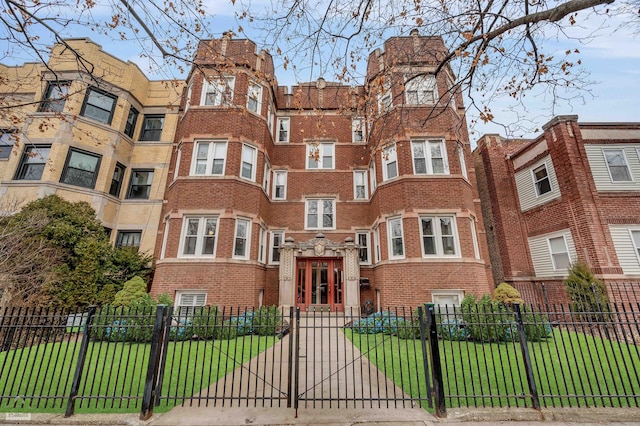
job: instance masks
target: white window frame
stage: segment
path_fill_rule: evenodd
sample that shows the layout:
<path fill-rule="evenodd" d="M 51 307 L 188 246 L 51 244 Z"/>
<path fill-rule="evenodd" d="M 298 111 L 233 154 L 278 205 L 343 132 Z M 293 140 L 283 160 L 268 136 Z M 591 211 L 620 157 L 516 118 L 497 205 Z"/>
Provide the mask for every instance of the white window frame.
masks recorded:
<path fill-rule="evenodd" d="M 385 181 L 399 177 L 399 171 L 397 157 L 396 143 L 383 149 L 381 153 L 383 169 L 383 181 Z M 395 163 L 395 176 L 389 176 L 389 166 Z"/>
<path fill-rule="evenodd" d="M 353 170 L 353 180 L 354 200 L 366 200 L 369 198 L 368 189 L 368 181 L 367 170 Z M 363 196 L 358 196 L 358 187 L 363 187 Z M 360 176 L 361 182 L 359 185 L 358 181 L 358 176 Z"/>
<path fill-rule="evenodd" d="M 263 86 L 258 83 L 253 81 L 249 81 L 247 92 L 247 101 L 246 106 L 247 110 L 256 114 L 261 115 L 262 111 L 262 98 Z M 251 106 L 251 101 L 255 99 L 256 105 L 255 111 Z"/>
<path fill-rule="evenodd" d="M 274 115 L 275 117 L 274 111 L 273 113 L 274 108 L 271 101 L 270 100 L 268 104 L 267 117 L 267 123 L 270 134 L 273 130 L 274 122 Z"/>
<path fill-rule="evenodd" d="M 277 143 L 289 143 L 290 137 L 290 126 L 291 122 L 289 117 L 279 117 L 277 120 L 277 125 L 276 130 L 275 139 Z M 284 132 L 284 138 L 282 136 Z"/>
<path fill-rule="evenodd" d="M 305 230 L 336 230 L 336 205 L 335 198 L 310 198 L 305 200 Z M 332 209 L 331 214 L 332 220 L 332 224 L 330 227 L 324 226 L 323 215 L 324 217 L 324 202 L 331 202 Z M 313 227 L 309 226 L 309 216 L 312 214 L 309 211 L 310 203 L 316 202 L 316 220 L 317 226 Z"/>
<path fill-rule="evenodd" d="M 381 260 L 381 254 L 380 239 L 379 226 L 375 226 L 373 230 L 374 242 L 374 253 L 375 263 L 379 263 Z"/>
<path fill-rule="evenodd" d="M 239 176 L 243 179 L 249 180 L 255 183 L 256 174 L 257 152 L 257 148 L 249 144 L 243 143 L 242 146 Z M 251 165 L 251 176 L 247 177 L 243 175 L 243 165 L 246 163 Z M 245 156 L 245 149 L 250 151 L 251 159 L 247 163 Z"/>
<path fill-rule="evenodd" d="M 402 217 L 395 217 L 387 219 L 387 235 L 388 249 L 389 259 L 404 259 L 406 256 L 406 250 L 403 229 Z M 402 252 L 401 254 L 395 254 L 393 240 L 399 238 L 401 242 Z M 399 224 L 400 236 L 394 235 L 394 224 Z"/>
<path fill-rule="evenodd" d="M 378 104 L 379 114 L 383 114 L 391 110 L 393 106 L 393 100 L 392 95 L 391 88 L 389 83 L 384 83 L 383 90 L 379 93 L 378 98 Z"/>
<path fill-rule="evenodd" d="M 178 178 L 179 174 L 180 165 L 182 152 L 182 144 L 180 144 L 177 149 L 175 165 L 174 166 L 174 170 L 173 179 L 174 181 Z"/>
<path fill-rule="evenodd" d="M 288 174 L 286 170 L 273 170 L 274 178 L 273 176 L 272 200 L 286 200 L 287 194 L 287 182 Z M 279 186 L 283 187 L 282 195 L 278 197 L 277 190 Z M 283 185 L 279 185 L 279 176 L 284 176 L 283 178 L 284 182 Z"/>
<path fill-rule="evenodd" d="M 193 82 L 191 81 L 188 86 L 187 90 L 187 94 L 185 102 L 185 107 L 184 111 L 185 113 L 187 112 L 191 105 L 190 105 L 192 98 L 193 86 Z"/>
<path fill-rule="evenodd" d="M 462 174 L 465 179 L 468 179 L 468 174 L 466 166 L 466 162 L 464 154 L 464 150 L 463 145 L 458 145 L 458 150 L 457 148 L 458 153 L 461 170 Z"/>
<path fill-rule="evenodd" d="M 433 304 L 441 308 L 443 307 L 446 309 L 450 306 L 460 307 L 461 303 L 464 298 L 464 290 L 454 290 L 445 289 L 441 290 L 431 290 L 432 302 Z M 438 304 L 437 297 L 451 297 L 454 296 L 458 298 L 458 303 L 451 305 L 439 303 Z"/>
<path fill-rule="evenodd" d="M 629 233 L 631 240 L 632 244 L 634 247 L 634 249 L 638 263 L 640 263 L 640 229 L 629 229 Z M 635 235 L 639 236 L 638 237 L 638 241 L 636 241 Z"/>
<path fill-rule="evenodd" d="M 424 214 L 419 216 L 419 226 L 422 258 L 457 258 L 461 257 L 459 240 L 459 236 L 457 230 L 457 221 L 455 215 L 438 215 Z M 423 219 L 431 219 L 433 226 L 433 234 L 425 235 L 423 231 Z M 451 235 L 442 235 L 442 219 L 449 219 L 451 222 Z M 446 254 L 444 252 L 444 238 L 452 238 L 454 253 Z M 434 240 L 435 253 L 426 253 L 425 238 L 432 237 Z"/>
<path fill-rule="evenodd" d="M 207 292 L 203 290 L 177 290 L 174 301 L 177 308 L 177 314 L 181 317 L 187 317 L 193 315 L 195 308 L 199 307 L 206 306 L 207 298 Z M 193 297 L 193 302 L 189 304 L 185 304 L 183 300 L 183 296 L 189 296 Z M 201 297 L 201 303 L 199 303 L 198 297 Z"/>
<path fill-rule="evenodd" d="M 365 128 L 365 122 L 364 118 L 360 117 L 356 117 L 352 119 L 352 143 L 366 143 Z"/>
<path fill-rule="evenodd" d="M 251 243 L 251 220 L 247 218 L 239 217 L 235 220 L 234 240 L 233 247 L 232 258 L 237 259 L 249 259 L 250 255 Z M 239 225 L 244 223 L 246 226 L 246 232 L 244 238 L 245 242 L 244 253 L 240 254 L 236 254 L 238 242 L 239 239 L 243 239 L 243 237 L 238 235 Z"/>
<path fill-rule="evenodd" d="M 552 236 L 547 238 L 547 244 L 552 263 L 553 268 L 555 271 L 559 271 L 566 272 L 569 267 L 570 267 L 571 263 L 571 256 L 567 242 L 567 241 L 564 235 L 558 235 Z M 560 255 L 562 254 L 566 254 L 568 261 L 567 268 L 559 268 L 557 265 L 555 255 Z M 561 238 L 564 244 L 565 251 L 554 252 L 552 249 L 552 245 L 551 240 L 557 240 Z"/>
<path fill-rule="evenodd" d="M 335 169 L 335 144 L 331 142 L 323 142 L 319 143 L 308 143 L 306 152 L 307 156 L 306 161 L 306 169 L 312 170 L 319 169 Z M 331 162 L 330 166 L 327 166 L 325 158 L 331 158 Z M 315 153 L 318 152 L 318 161 L 315 160 Z M 318 167 L 312 167 L 314 162 Z M 327 155 L 328 151 L 330 151 L 330 155 Z"/>
<path fill-rule="evenodd" d="M 195 142 L 192 157 L 190 175 L 193 176 L 224 176 L 226 168 L 226 162 L 228 147 L 227 141 L 221 140 L 200 140 Z M 208 144 L 206 159 L 199 159 L 205 163 L 205 169 L 204 173 L 197 173 L 199 146 L 202 144 Z M 213 173 L 213 168 L 215 160 L 219 160 L 222 159 L 222 169 L 221 173 Z M 215 157 L 215 155 L 223 155 L 220 157 Z M 221 146 L 220 150 L 216 149 Z"/>
<path fill-rule="evenodd" d="M 479 242 L 477 234 L 476 221 L 475 217 L 470 217 L 470 223 L 472 239 L 474 250 L 474 255 L 476 259 L 480 259 L 481 258 L 480 253 Z"/>
<path fill-rule="evenodd" d="M 438 101 L 438 97 L 437 82 L 434 74 L 424 74 L 426 75 L 414 76 L 405 76 L 405 103 L 408 105 L 435 105 Z"/>
<path fill-rule="evenodd" d="M 623 148 L 603 148 L 602 150 L 604 159 L 609 175 L 611 182 L 634 182 L 634 177 L 631 168 L 630 168 L 628 159 L 626 154 L 626 150 Z M 626 169 L 629 176 L 629 180 L 614 180 L 613 173 L 612 175 L 611 170 L 607 156 L 607 152 L 612 152 L 614 151 L 618 151 L 622 153 L 622 157 L 624 160 Z M 616 167 L 622 167 L 621 165 Z"/>
<path fill-rule="evenodd" d="M 440 139 L 415 139 L 411 141 L 411 146 L 412 162 L 414 175 L 449 175 L 449 167 L 445 140 Z M 434 161 L 437 157 L 433 157 L 432 147 L 439 146 L 440 148 L 441 157 L 443 164 L 443 172 L 434 172 Z M 425 172 L 418 171 L 416 165 L 418 160 L 424 160 L 425 164 Z M 421 146 L 425 157 L 416 157 L 415 147 L 419 145 Z"/>
<path fill-rule="evenodd" d="M 215 215 L 209 215 L 207 216 L 184 216 L 182 219 L 182 226 L 178 251 L 178 258 L 216 258 L 217 246 L 219 238 L 219 217 Z M 204 234 L 206 230 L 206 221 L 211 219 L 215 220 L 215 232 L 214 237 L 213 253 L 209 254 L 202 254 L 202 250 L 205 236 Z M 195 250 L 193 254 L 184 254 L 186 237 L 194 237 L 191 235 L 187 235 L 189 221 L 197 218 L 198 222 L 197 234 L 195 234 L 196 240 Z"/>
<path fill-rule="evenodd" d="M 275 244 L 275 236 L 279 234 L 279 239 L 280 241 L 279 246 L 284 243 L 285 236 L 285 232 L 282 230 L 274 230 L 270 232 L 269 253 L 269 264 L 273 265 L 277 265 L 281 262 L 278 260 L 274 260 L 273 254 L 276 249 Z"/>
<path fill-rule="evenodd" d="M 210 75 L 209 77 L 210 81 L 205 78 L 203 80 L 200 102 L 200 106 L 228 106 L 233 104 L 234 95 L 235 77 L 233 76 L 229 76 L 215 77 Z M 214 96 L 212 103 L 207 103 L 207 94 L 212 93 Z"/>
<path fill-rule="evenodd" d="M 362 250 L 366 250 L 366 260 L 360 260 L 361 265 L 371 265 L 371 242 L 370 231 L 355 231 L 355 242 L 360 246 L 358 256 L 360 259 L 360 254 Z M 361 243 L 361 237 L 364 237 L 364 243 L 365 241 L 364 247 Z"/>
<path fill-rule="evenodd" d="M 258 262 L 259 262 L 265 265 L 267 256 L 266 254 L 267 248 L 266 243 L 267 245 L 267 229 L 262 226 L 260 226 L 259 244 L 258 253 Z"/>
<path fill-rule="evenodd" d="M 374 193 L 377 187 L 376 170 L 375 160 L 371 160 L 370 164 L 369 165 L 369 174 L 371 193 L 372 194 Z"/>
<path fill-rule="evenodd" d="M 269 161 L 265 159 L 263 174 L 263 190 L 267 195 L 269 194 L 271 175 L 271 166 Z"/>
<path fill-rule="evenodd" d="M 553 192 L 554 189 L 551 180 L 549 173 L 549 169 L 545 161 L 543 163 L 534 168 L 531 168 L 531 174 L 533 182 L 534 190 L 537 198 Z M 542 182 L 545 178 L 548 182 L 549 190 L 543 193 L 541 192 L 538 184 Z M 544 169 L 546 176 L 538 180 L 536 176 L 536 171 L 540 170 Z"/>

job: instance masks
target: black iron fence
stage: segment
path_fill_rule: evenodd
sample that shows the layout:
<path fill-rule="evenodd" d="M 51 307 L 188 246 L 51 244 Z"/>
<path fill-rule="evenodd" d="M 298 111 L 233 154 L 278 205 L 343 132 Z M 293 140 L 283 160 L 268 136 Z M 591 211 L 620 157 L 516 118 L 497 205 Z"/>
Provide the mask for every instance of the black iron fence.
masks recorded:
<path fill-rule="evenodd" d="M 510 306 L 492 303 L 435 308 L 391 309 L 365 317 L 358 312 L 302 312 L 266 307 L 259 309 L 200 308 L 174 311 L 172 307 L 118 309 L 107 307 L 75 311 L 16 308 L 0 312 L 0 411 L 64 411 L 68 416 L 77 411 L 140 412 L 143 418 L 179 405 L 229 405 L 283 407 L 410 407 L 419 405 L 443 417 L 448 407 L 640 407 L 640 305 L 610 303 L 605 310 L 571 311 L 566 305 L 532 304 Z"/>

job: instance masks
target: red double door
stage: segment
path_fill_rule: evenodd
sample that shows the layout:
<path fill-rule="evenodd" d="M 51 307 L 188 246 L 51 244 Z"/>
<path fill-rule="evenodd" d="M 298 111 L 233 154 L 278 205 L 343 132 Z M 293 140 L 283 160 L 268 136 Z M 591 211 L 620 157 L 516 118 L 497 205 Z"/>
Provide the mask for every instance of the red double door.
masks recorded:
<path fill-rule="evenodd" d="M 296 287 L 296 304 L 302 310 L 307 310 L 314 305 L 323 308 L 330 307 L 331 311 L 339 311 L 343 310 L 343 262 L 342 258 L 304 258 L 297 260 Z"/>

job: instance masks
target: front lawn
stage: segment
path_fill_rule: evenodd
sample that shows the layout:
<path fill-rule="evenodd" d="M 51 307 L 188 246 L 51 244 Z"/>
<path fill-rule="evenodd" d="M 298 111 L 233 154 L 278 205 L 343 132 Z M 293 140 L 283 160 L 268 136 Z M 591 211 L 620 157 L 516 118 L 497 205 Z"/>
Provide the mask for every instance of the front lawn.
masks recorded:
<path fill-rule="evenodd" d="M 630 406 L 636 407 L 640 405 L 639 350 L 638 346 L 586 335 L 578 332 L 555 330 L 550 338 L 528 344 L 534 370 L 541 406 L 598 406 L 607 407 Z M 530 406 L 529 390 L 522 360 L 522 353 L 518 342 L 485 343 L 439 340 L 446 401 L 447 407 L 490 406 Z M 382 371 L 407 393 L 414 397 L 424 394 L 426 388 L 420 340 L 407 340 L 385 334 L 362 335 L 345 328 L 345 335 Z"/>
<path fill-rule="evenodd" d="M 74 373 L 80 342 L 59 342 L 31 346 L 27 348 L 0 353 L 0 412 L 64 412 Z M 149 344 L 99 341 L 89 344 L 84 370 L 76 404 L 76 413 L 101 413 L 136 412 L 140 410 L 150 348 Z M 228 340 L 186 341 L 168 343 L 167 366 L 165 370 L 161 395 L 171 395 L 171 399 L 162 399 L 160 407 L 153 408 L 157 412 L 166 411 L 205 388 L 275 343 L 276 337 L 251 335 Z M 44 396 L 38 399 L 30 398 L 34 395 Z"/>

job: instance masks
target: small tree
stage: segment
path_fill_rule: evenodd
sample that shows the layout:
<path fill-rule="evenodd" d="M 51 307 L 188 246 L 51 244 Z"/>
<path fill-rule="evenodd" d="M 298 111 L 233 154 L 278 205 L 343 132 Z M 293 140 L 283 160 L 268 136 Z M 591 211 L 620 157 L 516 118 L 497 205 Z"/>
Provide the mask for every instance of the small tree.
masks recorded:
<path fill-rule="evenodd" d="M 606 321 L 609 317 L 609 301 L 604 283 L 595 277 L 587 263 L 577 262 L 571 265 L 569 276 L 564 281 L 567 292 L 571 300 L 571 311 L 581 313 L 580 317 L 586 321 Z"/>
<path fill-rule="evenodd" d="M 509 305 L 516 303 L 523 304 L 524 302 L 519 291 L 507 283 L 503 282 L 497 286 L 493 293 L 493 297 L 496 301 Z"/>
<path fill-rule="evenodd" d="M 113 301 L 112 306 L 117 307 L 130 307 L 144 301 L 150 297 L 146 290 L 146 284 L 143 279 L 138 276 L 136 276 L 125 282 L 122 289 L 116 293 Z"/>

